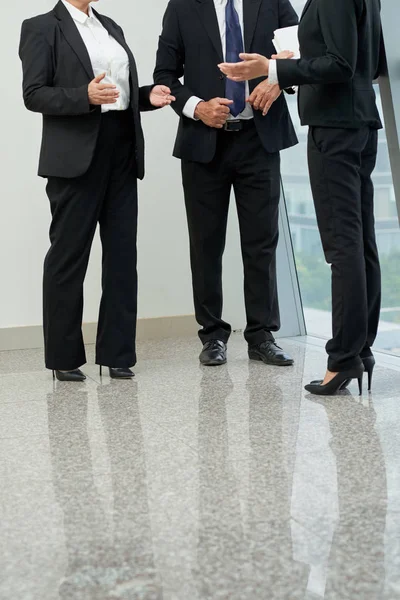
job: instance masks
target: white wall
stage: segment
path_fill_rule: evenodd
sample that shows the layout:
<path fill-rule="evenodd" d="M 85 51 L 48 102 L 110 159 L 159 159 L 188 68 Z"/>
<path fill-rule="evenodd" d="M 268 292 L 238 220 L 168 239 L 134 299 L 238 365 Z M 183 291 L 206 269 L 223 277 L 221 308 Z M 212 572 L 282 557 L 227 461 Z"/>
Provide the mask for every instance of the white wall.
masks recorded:
<path fill-rule="evenodd" d="M 41 324 L 41 284 L 43 259 L 48 247 L 48 230 L 50 219 L 44 181 L 36 176 L 42 118 L 25 110 L 21 97 L 21 65 L 17 54 L 20 26 L 23 19 L 50 10 L 54 4 L 52 0 L 20 0 L 2 7 L 6 12 L 0 46 L 2 59 L 0 129 L 2 133 L 0 171 L 1 178 L 0 255 L 1 290 L 0 297 L 0 328 Z M 171 156 L 178 118 L 170 108 L 156 113 L 142 115 L 147 145 L 147 178 L 140 187 L 139 256 L 140 295 L 139 300 L 139 317 L 153 317 L 189 314 L 193 313 L 188 255 L 188 245 L 179 162 Z M 141 84 L 151 83 L 159 32 L 167 0 L 154 0 L 144 3 L 133 0 L 101 0 L 96 4 L 99 10 L 111 16 L 124 27 L 126 37 L 136 57 Z M 244 325 L 244 313 L 242 297 L 242 273 L 236 216 L 230 223 L 225 264 L 226 314 L 236 328 Z M 283 320 L 286 325 L 283 333 L 294 334 L 298 332 L 298 321 L 294 308 L 293 288 L 289 276 L 289 265 L 284 246 L 280 251 L 280 271 Z M 100 290 L 100 246 L 96 238 L 86 283 L 85 308 L 85 321 L 96 321 Z"/>

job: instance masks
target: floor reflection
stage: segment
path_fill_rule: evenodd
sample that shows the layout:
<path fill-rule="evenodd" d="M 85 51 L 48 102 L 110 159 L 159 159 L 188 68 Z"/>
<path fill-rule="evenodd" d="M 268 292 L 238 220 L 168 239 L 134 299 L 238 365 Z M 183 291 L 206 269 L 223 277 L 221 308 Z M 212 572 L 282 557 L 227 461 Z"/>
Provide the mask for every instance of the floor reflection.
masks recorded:
<path fill-rule="evenodd" d="M 48 413 L 50 446 L 55 494 L 64 514 L 65 541 L 68 557 L 68 569 L 58 591 L 61 600 L 101 600 L 115 598 L 162 600 L 163 594 L 155 571 L 147 495 L 146 467 L 136 385 L 130 386 L 128 394 L 118 394 L 115 387 L 111 384 L 97 387 L 99 409 L 105 435 L 110 464 L 113 496 L 112 531 L 108 530 L 107 521 L 95 482 L 88 433 L 88 395 L 72 388 L 66 402 L 65 391 L 59 399 L 57 392 L 48 396 Z"/>
<path fill-rule="evenodd" d="M 365 405 L 351 396 L 331 399 L 320 402 L 324 407 L 329 421 L 331 436 L 330 446 L 336 459 L 337 471 L 337 488 L 339 507 L 339 520 L 333 537 L 327 572 L 325 599 L 332 600 L 361 597 L 366 600 L 378 600 L 384 598 L 385 580 L 385 555 L 384 542 L 387 508 L 387 487 L 385 462 L 379 437 L 376 428 L 376 415 L 371 398 Z"/>

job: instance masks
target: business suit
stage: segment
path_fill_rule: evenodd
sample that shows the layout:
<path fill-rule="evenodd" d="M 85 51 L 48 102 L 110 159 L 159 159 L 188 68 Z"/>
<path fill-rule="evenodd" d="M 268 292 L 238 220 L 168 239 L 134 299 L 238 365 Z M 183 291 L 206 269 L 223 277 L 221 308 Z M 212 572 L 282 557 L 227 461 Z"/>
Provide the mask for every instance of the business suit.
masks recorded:
<path fill-rule="evenodd" d="M 47 190 L 53 218 L 50 231 L 51 247 L 45 260 L 44 279 L 44 325 L 46 366 L 51 369 L 73 370 L 86 362 L 81 329 L 83 302 L 83 286 L 92 242 L 98 221 L 103 247 L 103 292 L 100 310 L 97 341 L 97 363 L 111 367 L 130 367 L 136 363 L 135 340 L 137 301 L 136 248 L 137 213 L 137 179 L 144 177 L 144 140 L 140 120 L 140 110 L 151 110 L 150 95 L 153 86 L 139 88 L 134 58 L 125 41 L 121 28 L 112 20 L 93 11 L 99 22 L 126 52 L 129 60 L 130 100 L 128 110 L 103 113 L 100 106 L 89 105 L 88 86 L 94 77 L 90 56 L 76 25 L 65 5 L 60 1 L 50 13 L 26 20 L 22 26 L 20 52 L 23 68 L 23 92 L 26 108 L 43 115 L 43 133 L 38 175 L 48 178 Z"/>
<path fill-rule="evenodd" d="M 299 85 L 299 111 L 302 124 L 309 126 L 308 155 L 311 183 L 320 232 L 327 262 L 332 265 L 333 321 L 333 337 L 327 344 L 329 370 L 333 372 L 346 371 L 361 366 L 361 359 L 369 356 L 377 333 L 380 312 L 381 284 L 379 260 L 375 237 L 373 205 L 374 193 L 371 177 L 376 161 L 378 133 L 381 123 L 376 103 L 373 81 L 382 71 L 383 57 L 379 0 L 308 0 L 302 16 L 299 28 L 301 60 L 277 60 L 277 73 L 280 86 Z"/>
<path fill-rule="evenodd" d="M 196 95 L 205 101 L 226 97 L 226 81 L 216 65 L 223 60 L 222 42 L 214 0 L 171 0 L 167 7 L 158 49 L 155 81 L 169 86 L 177 100 L 172 107 L 181 117 L 173 155 L 182 160 L 182 174 L 190 238 L 191 260 L 196 317 L 201 326 L 200 337 L 203 343 L 213 340 L 228 341 L 232 327 L 222 319 L 222 265 L 231 187 L 235 192 L 239 220 L 244 268 L 244 286 L 247 320 L 245 335 L 249 345 L 260 344 L 267 340 L 273 340 L 272 332 L 279 331 L 280 323 L 277 290 L 275 257 L 278 238 L 278 217 L 280 190 L 280 150 L 295 145 L 297 141 L 284 98 L 279 96 L 266 117 L 255 110 L 253 119 L 244 121 L 241 132 L 220 131 L 184 115 L 184 109 L 189 99 Z M 276 28 L 297 24 L 297 15 L 288 0 L 243 0 L 244 46 L 249 51 L 273 54 L 273 32 Z M 259 84 L 260 80 L 250 83 L 250 93 Z M 184 84 L 178 80 L 184 76 Z"/>

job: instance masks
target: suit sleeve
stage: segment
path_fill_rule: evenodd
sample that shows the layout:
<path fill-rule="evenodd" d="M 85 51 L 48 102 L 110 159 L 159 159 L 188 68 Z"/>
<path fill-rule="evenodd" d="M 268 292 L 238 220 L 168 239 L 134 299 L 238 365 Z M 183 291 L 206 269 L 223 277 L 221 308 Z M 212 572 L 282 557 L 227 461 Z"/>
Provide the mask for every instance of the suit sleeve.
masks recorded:
<path fill-rule="evenodd" d="M 358 20 L 360 7 L 358 0 L 320 0 L 318 5 L 320 29 L 327 49 L 324 55 L 313 59 L 285 60 L 277 60 L 277 67 L 279 83 L 283 89 L 294 85 L 339 83 L 351 80 L 353 78 L 356 66 L 358 49 Z"/>
<path fill-rule="evenodd" d="M 299 21 L 298 15 L 294 8 L 289 0 L 279 0 L 278 4 L 279 10 L 279 28 L 289 27 L 298 25 Z M 288 87 L 283 90 L 288 94 L 295 94 L 297 90 L 293 87 Z"/>
<path fill-rule="evenodd" d="M 187 87 L 178 80 L 184 75 L 185 54 L 184 45 L 181 35 L 178 17 L 171 1 L 168 5 L 163 21 L 163 29 L 159 39 L 159 43 L 154 74 L 154 81 L 158 84 L 166 85 L 171 89 L 171 93 L 176 97 L 176 101 L 171 106 L 179 116 L 183 116 L 183 111 L 186 104 L 191 97 L 196 95 Z"/>
<path fill-rule="evenodd" d="M 69 88 L 53 87 L 52 83 L 54 74 L 52 56 L 52 49 L 42 31 L 36 30 L 30 21 L 25 21 L 22 26 L 19 53 L 22 62 L 23 74 L 23 97 L 26 108 L 31 111 L 48 115 L 63 116 L 70 116 L 90 113 L 91 109 L 89 102 L 87 85 L 76 88 Z"/>

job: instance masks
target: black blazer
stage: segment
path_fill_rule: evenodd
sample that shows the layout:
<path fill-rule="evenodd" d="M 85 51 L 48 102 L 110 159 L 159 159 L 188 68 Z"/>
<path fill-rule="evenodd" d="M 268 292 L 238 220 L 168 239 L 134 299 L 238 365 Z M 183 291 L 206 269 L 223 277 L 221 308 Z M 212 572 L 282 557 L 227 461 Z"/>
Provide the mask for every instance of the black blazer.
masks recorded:
<path fill-rule="evenodd" d="M 85 45 L 71 16 L 63 4 L 59 2 L 51 12 L 23 21 L 19 52 L 23 67 L 23 96 L 26 107 L 31 111 L 43 113 L 43 132 L 39 166 L 39 175 L 45 177 L 54 176 L 68 178 L 78 177 L 86 172 L 91 163 L 97 140 L 101 116 L 101 106 L 89 106 L 88 93 L 88 85 L 94 76 L 89 56 Z M 112 36 L 121 44 L 128 54 L 130 62 L 131 105 L 133 110 L 135 130 L 137 176 L 142 179 L 144 175 L 144 140 L 140 119 L 140 110 L 151 110 L 149 97 L 152 86 L 144 87 L 139 89 L 137 72 L 134 58 L 125 41 L 122 29 L 112 20 L 95 12 L 97 17 Z"/>
<path fill-rule="evenodd" d="M 368 125 L 373 128 L 382 127 L 376 103 L 373 81 L 380 74 L 383 61 L 383 47 L 381 33 L 380 8 L 380 0 L 308 0 L 302 16 L 299 28 L 301 60 L 277 60 L 277 71 L 280 84 L 282 88 L 292 85 L 299 85 L 299 109 L 302 125 L 344 128 L 358 128 Z"/>
<path fill-rule="evenodd" d="M 225 78 L 216 66 L 224 60 L 220 34 L 214 0 L 170 0 L 164 17 L 162 33 L 160 37 L 154 78 L 156 83 L 169 86 L 177 99 L 172 106 L 181 118 L 173 156 L 186 160 L 207 163 L 213 159 L 216 150 L 217 130 L 206 126 L 202 122 L 183 117 L 183 109 L 188 99 L 194 95 L 207 101 L 215 97 L 225 97 Z M 272 42 L 275 28 L 296 25 L 298 21 L 296 13 L 288 0 L 244 0 L 244 39 L 246 51 L 258 53 L 269 56 L 275 52 Z M 255 124 L 266 152 L 273 153 L 296 144 L 297 140 L 287 107 L 285 99 L 281 96 L 274 104 L 265 118 L 260 111 L 255 111 Z M 249 82 L 251 92 L 262 79 Z M 178 80 L 184 76 L 184 85 Z"/>

